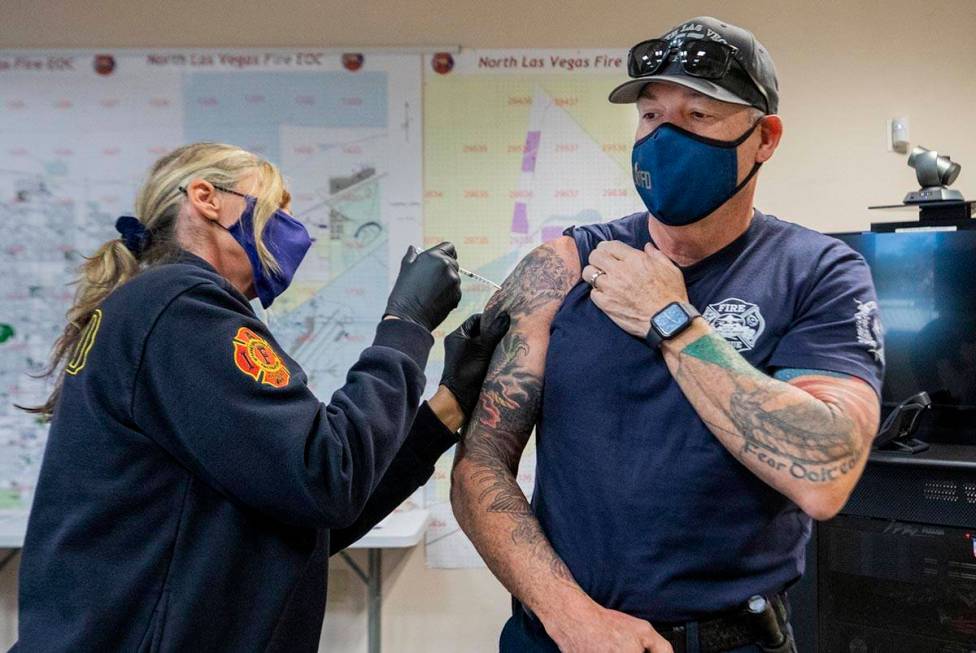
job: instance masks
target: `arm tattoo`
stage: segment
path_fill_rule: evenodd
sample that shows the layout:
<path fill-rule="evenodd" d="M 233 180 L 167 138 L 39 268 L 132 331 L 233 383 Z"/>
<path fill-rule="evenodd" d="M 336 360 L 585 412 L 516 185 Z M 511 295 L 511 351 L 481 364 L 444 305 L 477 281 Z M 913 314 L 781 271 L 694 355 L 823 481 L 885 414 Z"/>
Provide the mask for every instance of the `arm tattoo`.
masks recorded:
<path fill-rule="evenodd" d="M 492 431 L 513 434 L 531 432 L 538 411 L 542 384 L 541 379 L 520 365 L 520 359 L 530 355 L 530 346 L 523 334 L 515 332 L 500 343 L 495 360 L 483 386 L 480 401 L 481 410 L 477 412 L 477 424 Z"/>
<path fill-rule="evenodd" d="M 754 457 L 774 471 L 784 471 L 794 478 L 820 483 L 833 481 L 855 468 L 863 450 L 855 421 L 832 406 L 809 395 L 797 401 L 796 388 L 771 379 L 754 368 L 719 335 L 713 333 L 702 337 L 685 347 L 678 356 L 679 365 L 675 378 L 705 386 L 703 379 L 693 379 L 683 365 L 691 358 L 712 364 L 709 381 L 732 386 L 732 393 L 727 405 L 713 398 L 713 393 L 701 392 L 726 418 L 734 430 L 709 422 L 709 426 L 743 439 L 739 457 L 747 455 Z M 789 370 L 800 373 L 788 378 L 811 375 L 827 376 L 831 374 L 812 370 Z"/>
<path fill-rule="evenodd" d="M 455 464 L 462 458 L 473 466 L 470 478 L 477 489 L 477 505 L 488 512 L 506 515 L 513 525 L 510 535 L 513 544 L 527 546 L 535 558 L 544 563 L 556 579 L 572 582 L 571 572 L 552 549 L 516 480 L 518 464 L 536 421 L 541 404 L 542 386 L 542 352 L 533 350 L 524 330 L 529 317 L 539 318 L 540 312 L 555 313 L 569 289 L 578 281 L 553 249 L 542 245 L 523 259 L 485 308 L 485 319 L 489 320 L 502 310 L 508 311 L 512 326 L 496 350 L 477 406 L 459 449 Z"/>
<path fill-rule="evenodd" d="M 773 378 L 786 382 L 805 376 L 826 376 L 836 378 L 851 378 L 851 375 L 825 370 L 798 368 L 781 368 L 774 373 Z"/>
<path fill-rule="evenodd" d="M 568 270 L 559 254 L 549 247 L 543 246 L 534 250 L 523 259 L 503 283 L 502 290 L 496 293 L 488 303 L 485 312 L 493 315 L 497 311 L 503 309 L 508 311 L 513 323 L 555 302 L 561 303 L 569 289 L 579 280 Z"/>

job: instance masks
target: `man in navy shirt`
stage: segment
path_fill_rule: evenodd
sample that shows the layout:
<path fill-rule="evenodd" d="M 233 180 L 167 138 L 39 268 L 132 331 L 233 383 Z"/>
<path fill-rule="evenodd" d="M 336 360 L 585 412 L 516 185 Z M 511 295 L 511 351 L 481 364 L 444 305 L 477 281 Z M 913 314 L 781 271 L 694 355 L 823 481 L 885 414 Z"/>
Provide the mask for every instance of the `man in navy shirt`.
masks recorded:
<path fill-rule="evenodd" d="M 773 155 L 783 131 L 772 59 L 750 32 L 711 18 L 695 18 L 630 50 L 629 80 L 611 93 L 612 102 L 636 102 L 639 118 L 633 157 L 635 185 L 649 211 L 601 224 L 567 229 L 565 236 L 536 249 L 521 262 L 485 311 L 508 310 L 513 326 L 496 351 L 478 406 L 456 457 L 452 498 L 456 516 L 489 566 L 514 596 L 514 614 L 501 635 L 503 651 L 792 651 L 783 591 L 802 574 L 811 519 L 827 519 L 840 511 L 863 469 L 878 421 L 883 347 L 874 289 L 864 259 L 836 240 L 753 209 L 758 168 Z M 533 427 L 537 429 L 537 480 L 531 507 L 514 479 L 519 460 Z M 774 618 L 766 629 L 745 613 L 746 603 Z"/>

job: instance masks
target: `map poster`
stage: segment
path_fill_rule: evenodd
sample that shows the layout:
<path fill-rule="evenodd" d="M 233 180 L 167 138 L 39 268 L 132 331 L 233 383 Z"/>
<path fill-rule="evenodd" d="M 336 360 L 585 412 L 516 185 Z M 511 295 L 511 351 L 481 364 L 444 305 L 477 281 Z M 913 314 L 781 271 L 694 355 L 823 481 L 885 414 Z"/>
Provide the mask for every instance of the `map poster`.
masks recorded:
<path fill-rule="evenodd" d="M 23 515 L 29 508 L 48 428 L 13 405 L 41 403 L 50 387 L 28 375 L 42 370 L 74 292 L 69 284 L 84 256 L 113 236 L 116 217 L 133 212 L 134 197 L 152 162 L 173 148 L 194 141 L 219 141 L 239 145 L 281 166 L 293 197 L 292 210 L 306 225 L 315 241 L 291 288 L 265 313 L 258 309 L 281 345 L 303 365 L 315 393 L 327 400 L 371 337 L 406 245 L 422 241 L 420 55 L 303 49 L 234 50 L 0 51 L 0 222 L 6 234 L 0 252 L 0 454 L 0 515 Z"/>
<path fill-rule="evenodd" d="M 637 116 L 633 105 L 610 105 L 607 94 L 626 78 L 626 52 L 614 50 L 470 50 L 459 54 L 441 53 L 424 57 L 424 240 L 427 245 L 446 240 L 456 242 L 462 266 L 500 283 L 524 255 L 540 244 L 558 238 L 566 227 L 607 221 L 642 209 L 631 180 L 630 161 Z M 452 453 L 442 458 L 426 491 L 426 503 L 435 518 L 427 536 L 427 563 L 433 567 L 465 567 L 481 565 L 480 559 L 455 522 L 448 500 Z M 462 305 L 442 328 L 447 333 L 470 313 L 481 310 L 493 291 L 489 286 L 464 278 Z M 529 441 L 517 479 L 529 497 L 534 483 L 534 445 Z M 436 353 L 427 375 L 436 383 Z"/>

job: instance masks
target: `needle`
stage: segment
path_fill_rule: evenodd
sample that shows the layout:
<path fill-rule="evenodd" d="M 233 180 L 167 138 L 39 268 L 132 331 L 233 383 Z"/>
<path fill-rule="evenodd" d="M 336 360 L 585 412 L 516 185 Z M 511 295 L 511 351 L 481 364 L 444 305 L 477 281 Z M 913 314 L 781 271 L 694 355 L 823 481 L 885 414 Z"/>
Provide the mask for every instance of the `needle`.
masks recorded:
<path fill-rule="evenodd" d="M 459 272 L 464 275 L 468 277 L 495 288 L 497 290 L 501 290 L 502 287 L 498 284 L 484 277 L 459 266 Z"/>

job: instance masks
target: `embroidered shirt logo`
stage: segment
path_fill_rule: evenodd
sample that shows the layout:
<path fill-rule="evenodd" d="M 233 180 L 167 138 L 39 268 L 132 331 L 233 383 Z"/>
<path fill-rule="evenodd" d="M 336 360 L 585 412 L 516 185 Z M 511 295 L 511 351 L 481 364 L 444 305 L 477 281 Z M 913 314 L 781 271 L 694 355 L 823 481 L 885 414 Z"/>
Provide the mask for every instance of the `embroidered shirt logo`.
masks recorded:
<path fill-rule="evenodd" d="M 76 375 L 85 367 L 88 356 L 94 344 L 97 333 L 99 329 L 102 318 L 102 309 L 96 309 L 89 320 L 82 332 L 78 342 L 73 351 L 71 358 L 65 366 L 65 372 L 70 375 Z"/>
<path fill-rule="evenodd" d="M 290 379 L 290 374 L 281 358 L 272 348 L 267 341 L 248 328 L 241 327 L 233 339 L 234 351 L 234 362 L 240 370 L 257 381 L 278 388 L 287 385 Z"/>
<path fill-rule="evenodd" d="M 874 300 L 865 302 L 855 299 L 856 306 L 855 319 L 858 343 L 865 345 L 870 353 L 872 353 L 877 361 L 884 363 L 883 326 L 881 321 L 878 302 Z"/>
<path fill-rule="evenodd" d="M 765 329 L 765 322 L 758 305 L 733 297 L 708 305 L 702 316 L 735 350 L 740 352 L 753 349 L 759 337 Z"/>

